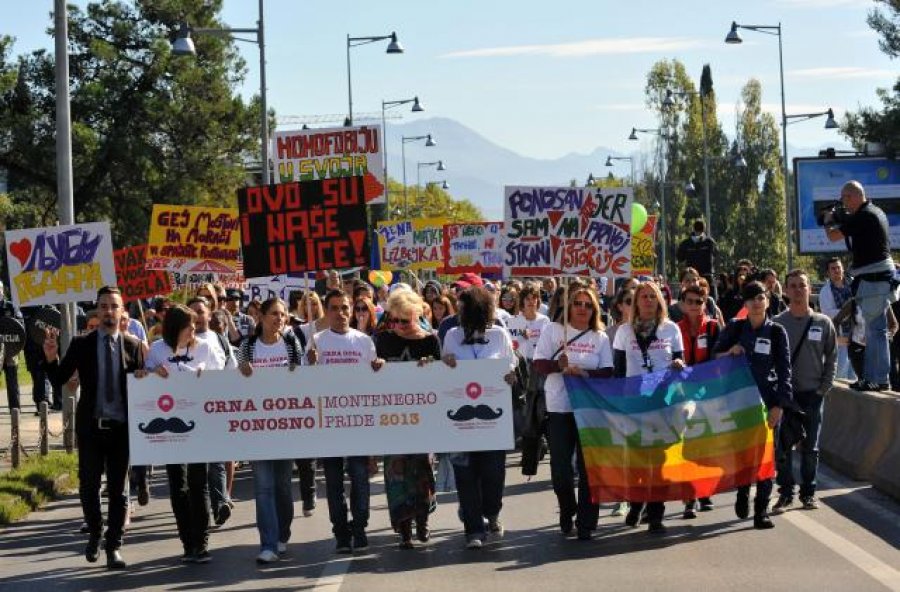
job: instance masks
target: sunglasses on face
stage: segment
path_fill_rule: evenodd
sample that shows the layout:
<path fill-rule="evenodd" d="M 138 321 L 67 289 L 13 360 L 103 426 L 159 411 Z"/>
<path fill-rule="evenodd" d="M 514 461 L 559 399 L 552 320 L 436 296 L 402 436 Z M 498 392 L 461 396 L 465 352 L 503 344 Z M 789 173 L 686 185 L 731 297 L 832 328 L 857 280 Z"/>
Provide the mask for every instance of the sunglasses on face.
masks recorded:
<path fill-rule="evenodd" d="M 593 302 L 589 301 L 579 301 L 575 300 L 577 301 L 573 301 L 572 306 L 575 308 L 585 308 L 585 309 L 594 307 L 593 306 Z"/>
<path fill-rule="evenodd" d="M 388 324 L 398 325 L 403 326 L 407 326 L 413 323 L 408 319 L 399 319 L 393 318 L 388 320 Z"/>
<path fill-rule="evenodd" d="M 357 306 L 353 308 L 355 312 L 369 312 L 367 307 L 365 306 Z"/>
<path fill-rule="evenodd" d="M 704 304 L 703 300 L 698 299 L 686 298 L 684 302 L 689 305 L 700 305 Z"/>

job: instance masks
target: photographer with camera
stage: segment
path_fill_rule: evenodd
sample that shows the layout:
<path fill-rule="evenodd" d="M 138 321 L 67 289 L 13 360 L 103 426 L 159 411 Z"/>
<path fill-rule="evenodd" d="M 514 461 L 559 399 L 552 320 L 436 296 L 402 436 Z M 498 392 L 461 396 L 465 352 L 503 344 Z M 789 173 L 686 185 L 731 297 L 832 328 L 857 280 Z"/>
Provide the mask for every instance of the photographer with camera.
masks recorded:
<path fill-rule="evenodd" d="M 866 198 L 863 186 L 857 181 L 849 181 L 842 187 L 840 204 L 835 204 L 827 211 L 820 213 L 819 220 L 825 227 L 828 238 L 832 241 L 844 240 L 852 255 L 852 266 L 849 273 L 854 277 L 851 288 L 855 302 L 862 314 L 866 325 L 865 336 L 866 343 L 864 373 L 853 387 L 857 390 L 879 391 L 889 389 L 889 355 L 886 312 L 889 305 L 897 299 L 894 277 L 894 264 L 891 258 L 887 218 L 883 211 Z"/>

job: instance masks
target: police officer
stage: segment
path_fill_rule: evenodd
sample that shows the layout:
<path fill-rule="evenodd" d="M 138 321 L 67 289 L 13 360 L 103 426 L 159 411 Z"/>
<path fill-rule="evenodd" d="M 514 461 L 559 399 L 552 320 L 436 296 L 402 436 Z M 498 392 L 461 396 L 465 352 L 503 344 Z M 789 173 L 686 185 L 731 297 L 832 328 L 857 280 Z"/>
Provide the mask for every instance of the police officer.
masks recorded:
<path fill-rule="evenodd" d="M 2 359 L 8 401 L 9 410 L 20 408 L 20 391 L 17 373 L 17 357 L 8 355 L 5 350 L 0 356 Z M 4 287 L 0 282 L 0 318 L 11 318 L 15 319 L 21 323 L 23 319 L 21 312 L 16 308 L 12 301 L 5 298 Z"/>

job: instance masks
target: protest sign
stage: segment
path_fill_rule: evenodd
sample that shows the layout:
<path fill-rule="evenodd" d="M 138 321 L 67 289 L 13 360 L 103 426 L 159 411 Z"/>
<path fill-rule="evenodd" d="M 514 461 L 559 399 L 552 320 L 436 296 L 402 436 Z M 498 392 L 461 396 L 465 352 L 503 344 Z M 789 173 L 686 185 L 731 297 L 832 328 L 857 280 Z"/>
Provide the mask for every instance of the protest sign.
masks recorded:
<path fill-rule="evenodd" d="M 635 277 L 646 276 L 650 276 L 654 274 L 656 267 L 655 236 L 656 235 L 657 215 L 649 215 L 645 226 L 637 233 L 632 235 L 632 275 Z"/>
<path fill-rule="evenodd" d="M 478 222 L 471 223 L 445 224 L 443 230 L 443 267 L 439 273 L 453 275 L 470 272 L 477 273 L 500 273 L 503 267 L 502 248 L 502 236 L 503 222 Z"/>
<path fill-rule="evenodd" d="M 116 277 L 112 254 L 112 243 L 109 224 L 104 222 L 5 231 L 9 277 L 11 281 L 12 300 L 18 307 L 94 300 L 98 289 L 106 285 L 116 285 Z"/>
<path fill-rule="evenodd" d="M 306 291 L 314 286 L 315 279 L 305 274 L 284 274 L 257 278 L 247 279 L 247 292 L 245 296 L 245 301 L 255 300 L 264 301 L 269 298 L 277 297 L 288 303 L 291 291 Z"/>
<path fill-rule="evenodd" d="M 633 196 L 632 188 L 522 187 L 506 186 L 504 193 L 505 221 L 504 273 L 505 277 L 516 276 L 574 275 L 597 277 L 627 277 L 631 275 L 631 235 L 630 230 Z"/>
<path fill-rule="evenodd" d="M 379 246 L 381 269 L 390 270 L 399 270 L 408 269 L 413 270 L 432 269 L 437 270 L 443 263 L 443 228 L 447 221 L 445 218 L 423 218 L 401 221 L 379 222 L 377 232 Z"/>
<path fill-rule="evenodd" d="M 242 460 L 280 459 L 507 449 L 513 448 L 511 397 L 503 378 L 509 363 L 493 360 L 460 361 L 454 370 L 440 363 L 418 368 L 416 364 L 388 363 L 377 374 L 366 364 L 342 372 L 326 366 L 299 367 L 292 372 L 286 368 L 257 368 L 249 378 L 234 370 L 194 372 L 171 372 L 166 380 L 153 374 L 142 379 L 128 377 L 128 408 L 131 463 L 139 465 L 221 461 L 237 450 Z"/>
<path fill-rule="evenodd" d="M 113 251 L 118 285 L 122 293 L 122 297 L 125 302 L 168 294 L 172 291 L 171 281 L 168 273 L 156 270 L 147 270 L 146 265 L 146 259 L 147 245 L 139 245 Z"/>
<path fill-rule="evenodd" d="M 258 277 L 355 267 L 369 264 L 369 237 L 366 204 L 366 198 L 382 190 L 381 184 L 372 176 L 350 177 L 249 187 L 238 191 L 243 253 L 246 277 Z"/>
<path fill-rule="evenodd" d="M 234 274 L 240 255 L 240 240 L 237 211 L 233 208 L 220 208 L 155 204 L 152 213 L 147 260 L 147 269 L 187 273 L 199 273 L 206 272 Z"/>
<path fill-rule="evenodd" d="M 368 196 L 367 203 L 380 204 L 385 202 L 384 193 L 383 155 L 381 149 L 381 126 L 369 126 L 343 127 L 281 131 L 275 133 L 273 150 L 277 180 L 282 183 L 297 181 L 313 181 L 346 177 L 357 177 L 372 174 L 383 187 L 377 195 Z"/>

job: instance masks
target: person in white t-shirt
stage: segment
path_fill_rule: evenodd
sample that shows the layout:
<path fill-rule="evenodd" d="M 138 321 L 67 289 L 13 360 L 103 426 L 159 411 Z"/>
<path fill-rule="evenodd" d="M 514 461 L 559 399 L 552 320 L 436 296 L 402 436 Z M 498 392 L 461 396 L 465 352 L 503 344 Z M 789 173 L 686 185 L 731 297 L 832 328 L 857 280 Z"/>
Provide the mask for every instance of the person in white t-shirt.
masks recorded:
<path fill-rule="evenodd" d="M 505 450 L 450 454 L 450 459 L 453 466 L 461 512 L 465 530 L 467 549 L 481 549 L 486 538 L 484 519 L 488 520 L 487 531 L 494 537 L 503 537 L 504 529 L 499 517 L 502 506 L 502 500 L 505 481 Z M 515 370 L 517 363 L 510 337 L 505 329 L 494 325 L 494 299 L 490 292 L 480 287 L 470 287 L 460 294 L 459 326 L 449 330 L 444 339 L 442 360 L 450 367 L 456 367 L 457 360 L 502 359 L 509 363 L 505 379 L 509 385 L 515 380 Z"/>
<path fill-rule="evenodd" d="M 260 552 L 256 559 L 257 563 L 266 564 L 278 561 L 279 555 L 286 552 L 293 518 L 293 500 L 291 486 L 293 460 L 282 459 L 252 461 L 254 493 L 257 525 L 260 539 Z M 249 377 L 255 368 L 287 367 L 292 370 L 302 362 L 303 350 L 299 340 L 292 330 L 285 330 L 288 317 L 286 304 L 279 298 L 269 298 L 260 305 L 260 322 L 251 336 L 242 342 L 238 355 L 240 372 Z"/>
<path fill-rule="evenodd" d="M 592 503 L 589 484 L 575 418 L 564 381 L 563 375 L 606 378 L 612 376 L 613 363 L 610 343 L 601 323 L 601 310 L 594 291 L 580 284 L 571 290 L 568 299 L 568 328 L 555 322 L 546 327 L 535 350 L 534 367 L 535 371 L 546 376 L 545 387 L 552 483 L 559 505 L 559 525 L 563 534 L 568 535 L 572 532 L 574 517 L 578 540 L 589 540 L 599 518 L 599 504 Z M 572 462 L 573 453 L 577 459 L 579 488 L 576 500 Z"/>
<path fill-rule="evenodd" d="M 669 320 L 665 300 L 657 284 L 651 281 L 646 281 L 639 284 L 635 290 L 632 305 L 631 322 L 623 324 L 617 331 L 613 345 L 614 373 L 620 377 L 631 377 L 665 370 L 669 368 L 679 370 L 684 368 L 682 335 L 678 325 Z M 666 529 L 662 522 L 664 514 L 664 502 L 650 502 L 646 504 L 649 531 L 653 533 L 664 533 Z M 636 527 L 645 504 L 632 502 L 625 520 L 629 526 Z"/>
<path fill-rule="evenodd" d="M 367 456 L 352 456 L 347 458 L 335 457 L 322 459 L 326 483 L 326 490 L 329 513 L 338 553 L 349 553 L 355 550 L 362 550 L 368 547 L 366 530 L 370 513 L 370 493 L 369 478 L 373 465 L 373 459 Z M 377 371 L 383 366 L 384 360 L 377 357 L 375 344 L 368 335 L 350 327 L 352 311 L 350 298 L 343 290 L 331 290 L 324 299 L 325 316 L 330 327 L 314 335 L 316 363 L 322 365 L 366 365 Z M 350 477 L 351 485 L 350 495 L 352 522 L 347 522 L 348 511 L 344 488 L 345 468 Z"/>
<path fill-rule="evenodd" d="M 506 325 L 513 342 L 514 349 L 522 354 L 529 361 L 533 359 L 535 347 L 537 346 L 543 330 L 551 323 L 547 316 L 539 312 L 540 300 L 540 291 L 538 285 L 529 283 L 525 285 L 518 296 L 519 302 L 518 314 L 508 320 Z M 514 294 L 513 289 L 506 294 Z"/>
<path fill-rule="evenodd" d="M 170 464 L 166 466 L 172 508 L 175 516 L 177 528 L 184 550 L 182 562 L 205 563 L 211 559 L 208 549 L 208 534 L 210 518 L 208 478 L 208 467 L 206 463 L 190 463 L 186 464 Z M 162 324 L 162 338 L 152 343 L 145 364 L 145 369 L 165 378 L 172 372 L 183 371 L 200 373 L 206 370 L 222 370 L 225 364 L 225 356 L 223 352 L 211 348 L 207 342 L 196 338 L 194 332 L 194 311 L 177 303 L 169 309 Z"/>

